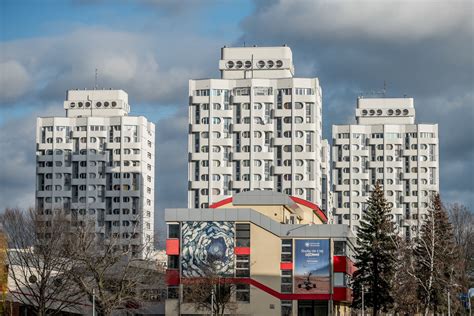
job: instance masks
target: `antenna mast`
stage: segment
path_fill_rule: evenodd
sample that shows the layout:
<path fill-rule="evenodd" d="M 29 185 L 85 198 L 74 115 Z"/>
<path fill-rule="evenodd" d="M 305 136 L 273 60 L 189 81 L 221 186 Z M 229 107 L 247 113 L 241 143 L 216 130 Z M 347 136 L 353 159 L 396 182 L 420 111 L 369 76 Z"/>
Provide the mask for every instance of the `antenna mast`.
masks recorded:
<path fill-rule="evenodd" d="M 95 68 L 95 80 L 94 89 L 97 90 L 98 88 L 98 70 L 99 69 Z"/>

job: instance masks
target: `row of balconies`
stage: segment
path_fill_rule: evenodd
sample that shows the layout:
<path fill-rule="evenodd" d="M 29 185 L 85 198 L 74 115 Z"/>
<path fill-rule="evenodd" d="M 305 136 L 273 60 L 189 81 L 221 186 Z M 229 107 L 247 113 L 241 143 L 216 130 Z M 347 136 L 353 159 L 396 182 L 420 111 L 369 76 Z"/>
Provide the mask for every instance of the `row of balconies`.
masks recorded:
<path fill-rule="evenodd" d="M 271 95 L 233 95 L 229 96 L 228 104 L 232 104 L 249 103 L 251 99 L 253 103 L 277 103 L 277 99 L 280 102 L 304 102 L 319 103 L 319 99 L 317 95 L 284 95 L 279 98 L 277 94 L 275 93 Z M 215 100 L 219 101 L 223 99 L 221 97 L 211 96 L 190 96 L 189 104 L 209 104 L 211 99 L 214 103 L 219 103 L 213 101 Z M 276 91 L 274 88 L 274 92 Z"/>

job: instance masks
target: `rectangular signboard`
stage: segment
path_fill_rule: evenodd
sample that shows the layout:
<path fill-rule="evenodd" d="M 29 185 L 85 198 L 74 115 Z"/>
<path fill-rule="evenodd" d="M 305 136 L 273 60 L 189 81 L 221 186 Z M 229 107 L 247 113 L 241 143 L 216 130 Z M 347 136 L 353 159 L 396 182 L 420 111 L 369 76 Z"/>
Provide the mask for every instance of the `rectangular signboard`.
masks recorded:
<path fill-rule="evenodd" d="M 330 294 L 330 248 L 328 239 L 297 239 L 295 242 L 295 259 L 294 278 L 295 282 L 294 289 L 294 293 L 301 294 Z"/>

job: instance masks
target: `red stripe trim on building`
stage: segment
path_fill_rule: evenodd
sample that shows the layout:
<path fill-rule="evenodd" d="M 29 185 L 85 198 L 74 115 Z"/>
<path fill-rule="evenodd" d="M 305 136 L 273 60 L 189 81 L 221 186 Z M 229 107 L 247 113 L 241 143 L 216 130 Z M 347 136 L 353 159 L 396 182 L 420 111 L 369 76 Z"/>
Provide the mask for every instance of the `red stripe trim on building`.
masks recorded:
<path fill-rule="evenodd" d="M 293 270 L 293 263 L 291 262 L 281 262 L 280 265 L 280 269 L 283 270 Z"/>
<path fill-rule="evenodd" d="M 326 301 L 331 299 L 331 295 L 334 301 L 343 301 L 350 302 L 351 299 L 350 294 L 350 289 L 346 288 L 334 288 L 334 294 L 299 294 L 281 293 L 253 279 L 249 278 L 222 278 L 218 281 L 223 284 L 226 283 L 231 283 L 235 284 L 239 283 L 243 283 L 251 285 L 267 293 L 280 300 L 321 300 Z M 199 278 L 183 278 L 182 281 L 183 284 L 192 284 L 194 280 L 194 282 L 199 282 Z"/>
<path fill-rule="evenodd" d="M 209 206 L 209 208 L 219 208 L 219 207 L 227 204 L 232 203 L 233 198 L 231 197 L 224 199 Z"/>
<path fill-rule="evenodd" d="M 234 253 L 237 255 L 250 255 L 250 247 L 235 247 L 234 249 Z"/>
<path fill-rule="evenodd" d="M 291 196 L 289 197 L 296 203 L 303 205 L 312 209 L 315 213 L 321 220 L 323 223 L 327 223 L 328 220 L 326 214 L 315 204 L 306 200 L 297 197 Z"/>

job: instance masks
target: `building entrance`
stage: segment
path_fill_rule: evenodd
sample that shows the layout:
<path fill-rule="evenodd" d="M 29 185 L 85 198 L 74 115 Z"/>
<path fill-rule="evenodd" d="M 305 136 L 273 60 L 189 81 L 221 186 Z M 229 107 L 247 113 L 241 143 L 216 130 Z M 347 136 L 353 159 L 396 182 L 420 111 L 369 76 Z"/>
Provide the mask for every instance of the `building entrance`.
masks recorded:
<path fill-rule="evenodd" d="M 326 301 L 304 300 L 299 300 L 298 303 L 298 316 L 327 316 L 328 314 L 328 302 Z"/>

